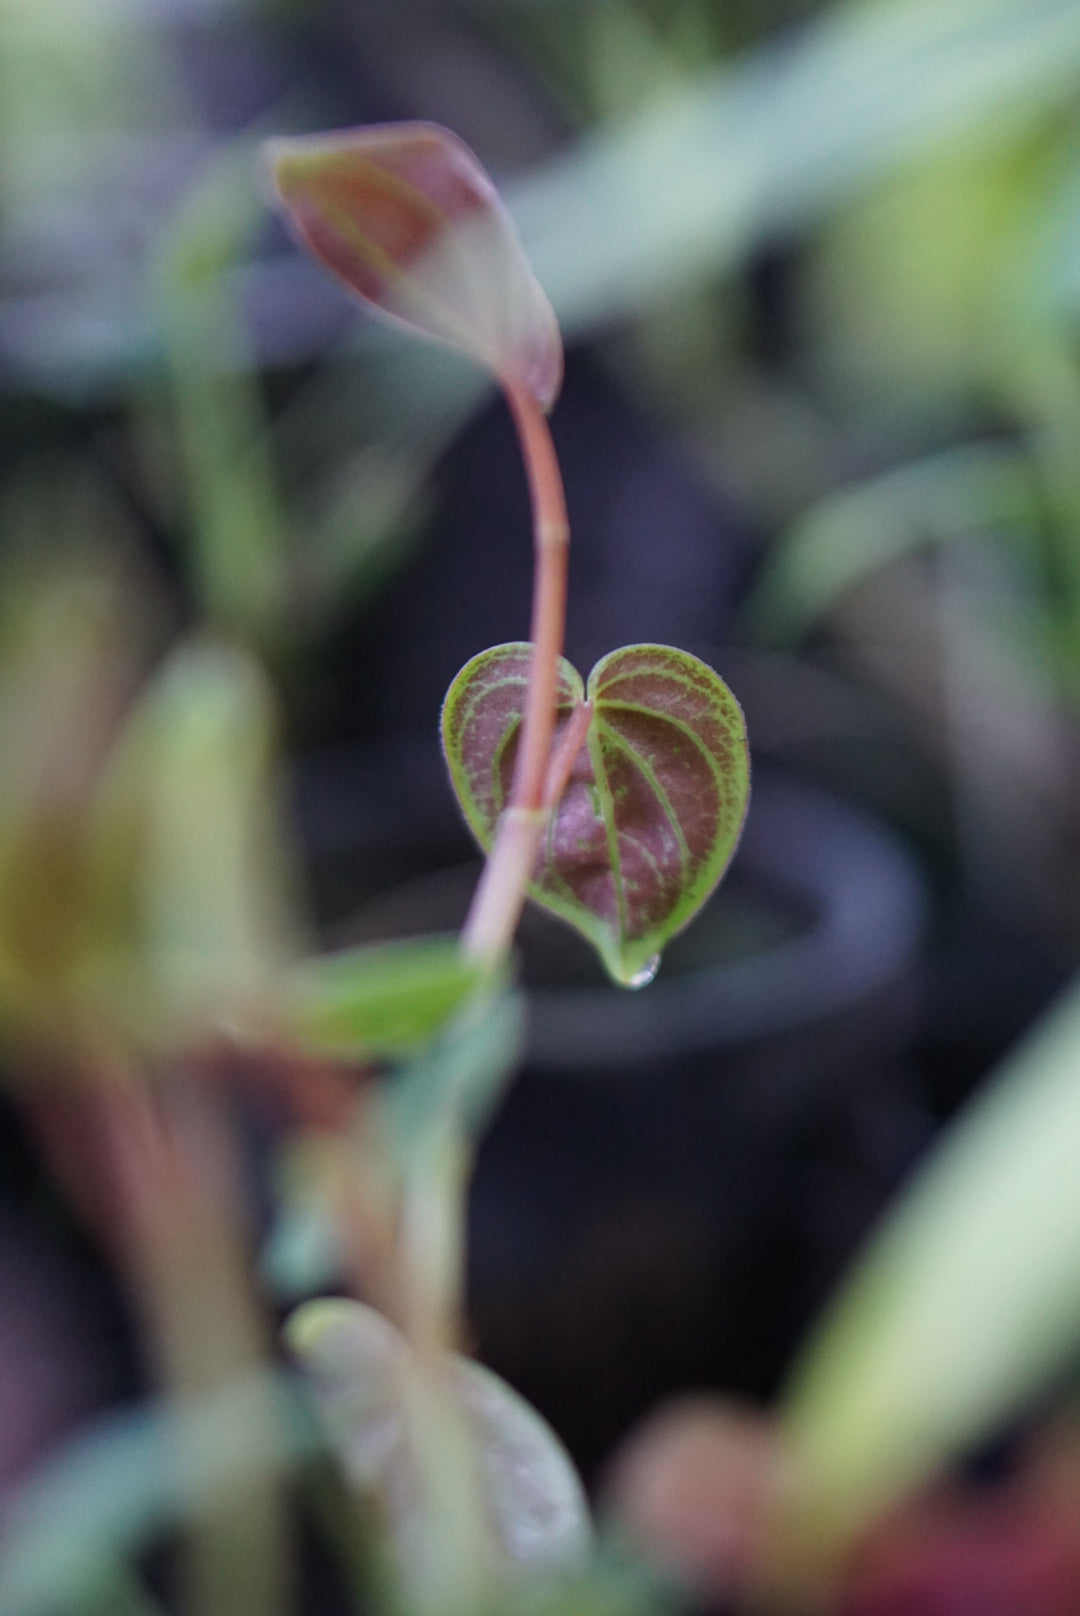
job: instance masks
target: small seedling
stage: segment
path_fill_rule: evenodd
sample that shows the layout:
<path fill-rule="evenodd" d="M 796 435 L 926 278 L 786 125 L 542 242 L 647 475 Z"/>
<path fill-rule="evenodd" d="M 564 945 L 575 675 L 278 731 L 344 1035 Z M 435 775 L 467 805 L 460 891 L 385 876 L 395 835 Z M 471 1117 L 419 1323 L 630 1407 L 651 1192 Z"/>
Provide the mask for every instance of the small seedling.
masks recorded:
<path fill-rule="evenodd" d="M 306 958 L 272 791 L 273 701 L 252 657 L 209 636 L 191 640 L 113 691 L 120 590 L 105 612 L 95 587 L 60 596 L 42 579 L 4 656 L 0 718 L 20 757 L 0 791 L 0 1036 L 49 1090 L 58 1068 L 68 1085 L 40 1109 L 42 1139 L 128 1279 L 169 1411 L 169 1426 L 141 1448 L 136 1485 L 105 1442 L 80 1474 L 89 1519 L 123 1473 L 124 1529 L 103 1528 L 127 1609 L 148 1609 L 134 1565 L 139 1544 L 165 1516 L 182 1524 L 187 1608 L 282 1616 L 288 1597 L 285 1466 L 312 1445 L 310 1402 L 361 1508 L 343 1528 L 345 1560 L 373 1527 L 362 1605 L 402 1616 L 469 1616 L 501 1608 L 559 1608 L 560 1587 L 598 1575 L 585 1496 L 553 1431 L 502 1382 L 462 1357 L 466 1191 L 476 1138 L 520 1051 L 523 1020 L 507 961 L 527 894 L 583 931 L 619 983 L 650 981 L 662 948 L 714 889 L 735 848 L 747 806 L 748 766 L 741 711 L 719 676 L 684 652 L 649 644 L 612 651 L 584 681 L 563 658 L 569 529 L 559 468 L 546 419 L 563 374 L 560 332 L 491 183 L 469 150 L 447 132 L 422 123 L 273 143 L 275 187 L 296 232 L 353 293 L 388 319 L 466 353 L 500 381 L 516 423 L 531 491 L 536 573 L 530 640 L 482 651 L 455 677 L 443 708 L 443 741 L 453 787 L 487 861 L 460 938 L 422 938 Z M 266 1374 L 266 1323 L 235 1191 L 244 1173 L 222 1087 L 254 1078 L 266 1087 L 285 1126 L 282 1173 L 262 1275 L 284 1300 L 332 1287 L 353 1295 L 300 1303 L 285 1332 L 310 1393 L 300 1423 Z M 26 1524 L 0 1567 L 0 1608 L 24 1616 L 105 1597 L 98 1527 L 70 1554 L 54 1554 L 74 1515 L 63 1478 L 45 1493 L 64 1526 Z M 212 1400 L 228 1391 L 231 1425 Z"/>
<path fill-rule="evenodd" d="M 682 651 L 655 645 L 625 646 L 600 660 L 586 683 L 563 657 L 569 530 L 561 474 L 546 418 L 559 390 L 564 362 L 558 326 L 489 178 L 466 146 L 436 125 L 404 124 L 274 142 L 269 153 L 276 193 L 300 240 L 366 305 L 395 323 L 461 351 L 497 378 L 514 418 L 530 487 L 535 561 L 531 638 L 481 651 L 453 679 L 442 712 L 442 741 L 452 783 L 467 822 L 488 857 L 459 941 L 459 962 L 477 974 L 475 1007 L 502 976 L 526 894 L 578 928 L 592 943 L 615 981 L 636 988 L 653 980 L 663 946 L 701 906 L 724 872 L 737 844 L 748 801 L 749 767 L 741 709 L 717 673 Z M 399 1557 L 398 1585 L 413 1609 L 455 1615 L 483 1603 L 509 1571 L 490 1523 L 507 1510 L 534 1535 L 530 1499 L 537 1494 L 546 1520 L 564 1497 L 565 1466 L 555 1437 L 542 1426 L 513 1462 L 513 1486 L 490 1470 L 491 1453 L 510 1441 L 510 1393 L 496 1389 L 497 1428 L 485 1429 L 463 1396 L 449 1349 L 457 1338 L 463 1266 L 464 1186 L 477 1119 L 507 1069 L 506 1039 L 486 1057 L 482 1022 L 470 1032 L 467 1007 L 452 1024 L 433 1065 L 424 1059 L 385 1096 L 384 1139 L 399 1163 L 394 1213 L 382 1219 L 394 1252 L 388 1296 L 402 1324 L 401 1363 L 413 1366 L 391 1393 L 419 1481 L 405 1520 L 405 1539 L 423 1543 L 432 1578 L 426 1592 L 416 1578 L 415 1549 Z M 346 1464 L 373 1438 L 371 1408 L 381 1405 L 375 1368 L 389 1325 L 377 1314 L 346 1302 L 330 1315 L 316 1302 L 294 1316 L 293 1347 L 318 1382 L 323 1353 L 338 1354 L 347 1413 L 326 1411 L 327 1431 Z M 343 1030 L 336 987 L 321 967 L 302 995 L 305 1012 L 324 1035 Z M 400 1493 L 382 1479 L 380 1488 L 401 1536 Z M 385 1153 L 377 1142 L 365 1176 L 377 1181 Z M 568 1509 L 587 1535 L 582 1505 Z"/>
<path fill-rule="evenodd" d="M 532 495 L 535 559 L 531 641 L 494 647 L 473 658 L 452 682 L 443 711 L 442 737 L 452 782 L 466 819 L 489 857 L 461 938 L 467 956 L 495 965 L 508 950 L 526 893 L 576 926 L 594 944 L 614 980 L 636 988 L 652 980 L 664 945 L 694 915 L 722 877 L 738 841 L 749 798 L 749 766 L 741 709 L 719 676 L 688 653 L 653 644 L 624 647 L 601 659 L 586 686 L 563 660 L 569 530 L 558 462 L 545 417 L 558 395 L 563 351 L 555 317 L 526 260 L 492 183 L 468 147 L 439 127 L 418 122 L 273 142 L 270 154 L 275 186 L 291 225 L 318 259 L 381 316 L 465 353 L 493 373 L 504 391 L 516 424 Z"/>

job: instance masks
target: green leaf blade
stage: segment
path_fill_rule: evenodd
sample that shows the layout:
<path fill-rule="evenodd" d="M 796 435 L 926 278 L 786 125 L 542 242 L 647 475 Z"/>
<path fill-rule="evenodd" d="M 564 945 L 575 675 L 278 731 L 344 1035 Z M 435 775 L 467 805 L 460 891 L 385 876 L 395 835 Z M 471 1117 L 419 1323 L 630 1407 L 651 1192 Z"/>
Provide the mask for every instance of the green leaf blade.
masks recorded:
<path fill-rule="evenodd" d="M 286 987 L 284 1016 L 290 1033 L 307 1047 L 331 1058 L 388 1058 L 416 1051 L 434 1037 L 478 985 L 481 972 L 462 956 L 455 937 L 426 937 L 365 946 L 311 959 L 294 970 Z"/>
<path fill-rule="evenodd" d="M 472 832 L 485 851 L 490 851 L 498 818 L 508 801 L 532 650 L 530 642 L 510 642 L 479 653 L 462 668 L 451 685 L 444 702 L 441 719 L 442 742 L 453 788 Z M 560 664 L 557 698 L 559 719 L 564 722 L 584 695 L 582 680 L 565 658 Z"/>
<path fill-rule="evenodd" d="M 699 910 L 724 873 L 739 839 L 749 796 L 749 763 L 741 709 L 722 680 L 702 662 L 668 646 L 641 645 L 615 651 L 595 666 L 586 688 L 593 718 L 550 822 L 530 888 L 531 897 L 581 931 L 596 948 L 611 976 L 622 985 L 640 986 L 652 977 L 660 950 Z M 469 824 L 486 850 L 491 846 L 499 815 L 508 802 L 528 670 L 529 645 L 519 643 L 492 649 L 466 665 L 453 684 L 444 709 L 443 739 L 452 779 Z M 580 677 L 564 662 L 560 678 L 558 724 L 565 725 L 583 695 Z"/>

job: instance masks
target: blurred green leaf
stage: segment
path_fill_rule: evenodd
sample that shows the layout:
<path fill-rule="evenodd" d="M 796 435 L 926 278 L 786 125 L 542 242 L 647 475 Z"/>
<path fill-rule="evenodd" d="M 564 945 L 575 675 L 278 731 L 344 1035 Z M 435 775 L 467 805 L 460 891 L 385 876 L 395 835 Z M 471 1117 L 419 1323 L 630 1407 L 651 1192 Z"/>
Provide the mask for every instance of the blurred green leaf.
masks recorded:
<path fill-rule="evenodd" d="M 483 973 L 463 957 L 455 936 L 412 939 L 366 946 L 309 959 L 290 973 L 284 992 L 283 1015 L 290 1030 L 306 1047 L 335 1058 L 372 1059 L 406 1055 L 432 1038 L 480 982 Z"/>
<path fill-rule="evenodd" d="M 90 828 L 92 882 L 87 915 L 82 989 L 88 1000 L 151 1045 L 227 1026 L 266 1028 L 276 998 L 278 975 L 293 951 L 289 853 L 276 814 L 273 756 L 276 727 L 274 704 L 258 666 L 244 654 L 211 641 L 193 641 L 171 653 L 129 719 L 100 784 Z"/>
<path fill-rule="evenodd" d="M 596 132 L 506 193 L 527 251 L 567 333 L 621 317 L 698 278 L 729 268 L 763 243 L 798 230 L 906 161 L 958 140 L 1002 147 L 1047 118 L 1073 94 L 1080 62 L 1080 12 L 1072 0 L 870 0 L 830 7 L 798 31 L 765 44 L 633 120 Z"/>
<path fill-rule="evenodd" d="M 407 1610 L 455 1609 L 452 1589 L 470 1586 L 473 1596 L 528 1577 L 578 1569 L 588 1556 L 592 1537 L 583 1488 L 562 1445 L 541 1417 L 499 1378 L 472 1360 L 449 1356 L 433 1362 L 421 1360 L 383 1315 L 355 1302 L 334 1299 L 307 1303 L 288 1321 L 287 1340 L 310 1375 L 327 1433 L 356 1492 L 377 1503 Z M 472 1544 L 474 1564 L 456 1566 L 465 1542 Z M 477 1525 L 486 1539 L 487 1543 L 471 1541 Z"/>
<path fill-rule="evenodd" d="M 0 1608 L 6 1616 L 50 1616 L 79 1609 L 86 1590 L 105 1587 L 118 1575 L 117 1565 L 150 1545 L 154 1536 L 218 1498 L 228 1498 L 250 1478 L 261 1476 L 270 1465 L 297 1462 L 322 1446 L 304 1405 L 285 1378 L 259 1375 L 173 1410 L 143 1408 L 113 1415 L 71 1442 L 7 1499 L 0 1541 Z M 269 1398 L 277 1417 L 266 1419 Z"/>
<path fill-rule="evenodd" d="M 169 654 L 139 694 L 153 620 L 134 580 L 112 554 L 88 547 L 64 551 L 56 564 L 8 565 L 0 595 L 0 747 L 10 764 L 0 779 L 0 1020 L 8 1036 L 70 1052 L 103 1027 L 153 1049 L 251 1021 L 265 1029 L 277 974 L 296 949 L 289 851 L 277 815 L 274 771 L 275 709 L 260 669 L 245 654 L 209 641 L 192 641 Z"/>
<path fill-rule="evenodd" d="M 483 1127 L 507 1078 L 521 1058 L 524 1044 L 524 1002 L 521 995 L 511 990 L 493 991 L 489 988 L 469 1000 L 445 1026 L 440 1036 L 393 1077 L 384 1095 L 388 1124 L 403 1158 L 407 1159 L 426 1135 L 449 1126 L 455 1130 L 462 1122 L 473 1135 Z"/>
<path fill-rule="evenodd" d="M 404 1058 L 422 1033 L 422 1046 L 367 1093 L 363 1126 L 352 1134 L 352 1168 L 370 1195 L 388 1205 L 399 1192 L 409 1202 L 411 1236 L 417 1261 L 425 1266 L 429 1300 L 446 1288 L 453 1297 L 460 1279 L 463 1192 L 470 1161 L 468 1142 L 481 1130 L 521 1057 L 524 1041 L 524 1004 L 521 994 L 494 986 L 487 975 L 479 985 L 472 969 L 461 965 L 455 941 L 432 939 L 346 953 L 344 962 L 373 953 L 386 968 L 386 999 L 376 998 L 379 1015 L 394 1009 L 394 1053 Z M 263 1269 L 279 1295 L 290 1300 L 333 1285 L 343 1269 L 340 1236 L 328 1183 L 339 1168 L 328 1162 L 317 1141 L 301 1140 L 286 1158 L 274 1225 L 262 1258 Z M 397 951 L 422 965 L 426 957 L 450 995 L 440 1001 L 438 1019 L 431 1016 L 432 1002 L 425 999 L 420 1020 L 415 1019 L 413 999 L 402 1000 L 393 968 Z M 354 1056 L 359 1045 L 350 1038 L 344 1048 Z M 396 1019 L 403 1005 L 409 1024 Z M 341 1053 L 332 1041 L 326 1052 Z"/>
<path fill-rule="evenodd" d="M 1080 989 L 1076 986 L 1006 1063 L 991 1087 L 969 1105 L 896 1203 L 816 1329 L 789 1383 L 781 1422 L 793 1468 L 790 1528 L 806 1553 L 826 1555 L 842 1547 L 862 1525 L 1015 1414 L 1075 1357 L 1080 1339 Z"/>
<path fill-rule="evenodd" d="M 805 362 L 817 385 L 871 427 L 930 420 L 944 426 L 974 400 L 1005 383 L 1029 322 L 1027 306 L 1047 272 L 1040 237 L 1050 201 L 1046 181 L 1055 174 L 1063 141 L 1058 119 L 1048 119 L 1033 133 L 1002 146 L 961 139 L 908 165 L 842 210 L 810 245 L 798 295 Z"/>
<path fill-rule="evenodd" d="M 912 463 L 842 491 L 810 510 L 770 554 L 744 614 L 749 630 L 772 641 L 791 641 L 809 631 L 844 595 L 893 560 L 944 538 L 990 530 L 1025 540 L 1042 525 L 1041 493 L 1026 452 L 1011 446 L 989 443 L 965 445 Z"/>
<path fill-rule="evenodd" d="M 72 1033 L 74 979 L 85 960 L 85 934 L 93 862 L 86 828 L 102 768 L 135 690 L 144 651 L 140 623 L 129 614 L 136 586 L 113 556 L 94 547 L 62 547 L 48 563 L 35 554 L 7 560 L 0 589 L 0 754 L 6 763 L 0 775 L 0 1021 L 8 1034 L 62 1045 Z"/>

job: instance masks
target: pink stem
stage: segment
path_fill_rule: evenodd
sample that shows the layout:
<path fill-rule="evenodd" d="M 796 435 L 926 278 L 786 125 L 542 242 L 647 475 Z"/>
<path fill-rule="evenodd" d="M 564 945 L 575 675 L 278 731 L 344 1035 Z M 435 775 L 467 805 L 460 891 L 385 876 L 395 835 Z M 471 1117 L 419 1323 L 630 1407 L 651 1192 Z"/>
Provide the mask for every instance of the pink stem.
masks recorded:
<path fill-rule="evenodd" d="M 580 702 L 575 708 L 552 751 L 544 785 L 543 804 L 546 809 L 554 809 L 560 801 L 566 789 L 572 768 L 585 740 L 592 717 L 592 703 Z"/>
<path fill-rule="evenodd" d="M 520 744 L 509 806 L 530 809 L 540 807 L 554 734 L 559 660 L 562 654 L 565 624 L 569 530 L 563 487 L 554 446 L 544 413 L 531 397 L 508 384 L 507 397 L 513 413 L 529 480 L 533 517 L 535 563 L 531 635 L 532 652 Z"/>
<path fill-rule="evenodd" d="M 532 504 L 535 560 L 531 636 L 532 649 L 519 748 L 508 807 L 502 816 L 462 934 L 462 947 L 468 956 L 495 964 L 510 947 L 549 814 L 548 780 L 555 729 L 559 660 L 562 652 L 565 624 L 569 530 L 561 475 L 546 418 L 536 401 L 515 383 L 506 380 L 504 388 L 518 434 L 529 483 Z"/>

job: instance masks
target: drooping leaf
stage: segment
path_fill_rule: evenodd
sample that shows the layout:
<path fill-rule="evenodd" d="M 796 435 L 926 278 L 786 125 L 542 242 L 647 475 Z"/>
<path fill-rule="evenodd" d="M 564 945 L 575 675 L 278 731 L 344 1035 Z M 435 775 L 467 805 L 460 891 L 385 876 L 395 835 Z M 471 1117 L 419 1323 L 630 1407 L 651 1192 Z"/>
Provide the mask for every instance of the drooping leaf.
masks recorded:
<path fill-rule="evenodd" d="M 425 1608 L 424 1589 L 440 1589 L 439 1609 L 453 1608 L 448 1590 L 467 1580 L 493 1579 L 497 1587 L 516 1576 L 574 1572 L 586 1561 L 591 1539 L 589 1511 L 581 1483 L 561 1443 L 540 1415 L 502 1380 L 472 1360 L 454 1356 L 422 1362 L 398 1331 L 376 1310 L 346 1299 L 325 1299 L 305 1304 L 288 1320 L 287 1339 L 311 1378 L 323 1423 L 352 1488 L 379 1508 L 394 1565 L 411 1609 Z M 471 1566 L 454 1568 L 453 1562 L 470 1532 L 470 1519 L 494 1539 Z M 459 1521 L 433 1518 L 441 1495 L 445 1513 Z M 439 1471 L 450 1484 L 444 1496 L 438 1485 Z"/>
<path fill-rule="evenodd" d="M 536 900 L 577 927 L 594 944 L 614 980 L 634 987 L 652 979 L 660 950 L 705 902 L 725 871 L 739 839 L 749 797 L 749 764 L 742 713 L 718 674 L 689 654 L 665 646 L 637 645 L 611 652 L 592 669 L 586 691 L 571 664 L 562 661 L 557 695 L 560 730 L 585 698 L 592 709 L 586 736 L 549 825 L 529 891 Z M 442 712 L 442 738 L 453 784 L 469 826 L 487 850 L 510 792 L 531 649 L 525 641 L 486 650 L 466 664 L 451 685 Z"/>
<path fill-rule="evenodd" d="M 562 379 L 562 346 L 555 317 L 526 260 L 515 232 L 492 182 L 471 150 L 452 133 L 434 124 L 419 122 L 384 125 L 269 142 L 268 150 L 276 191 L 294 228 L 308 249 L 354 293 L 385 317 L 460 350 L 504 379 L 523 387 L 545 409 L 552 407 Z"/>
<path fill-rule="evenodd" d="M 481 974 L 476 966 L 463 958 L 455 937 L 427 937 L 364 946 L 309 959 L 293 971 L 285 987 L 283 1013 L 286 1025 L 304 1044 L 330 1057 L 379 1058 L 409 1053 L 429 1040 L 475 987 Z"/>

